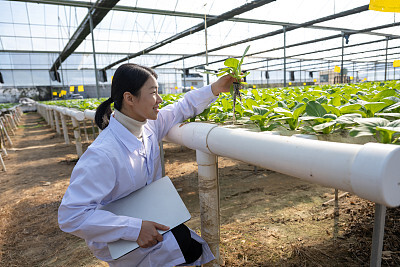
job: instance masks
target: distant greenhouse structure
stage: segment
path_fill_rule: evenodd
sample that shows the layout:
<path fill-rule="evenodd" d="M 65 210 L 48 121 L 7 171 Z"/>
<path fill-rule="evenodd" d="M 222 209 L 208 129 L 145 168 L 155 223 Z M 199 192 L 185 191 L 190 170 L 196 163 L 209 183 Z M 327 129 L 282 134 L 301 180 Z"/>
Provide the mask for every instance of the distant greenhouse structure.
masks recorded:
<path fill-rule="evenodd" d="M 87 98 L 109 96 L 111 82 L 115 69 L 121 64 L 128 62 L 153 67 L 159 76 L 160 92 L 165 93 L 178 93 L 197 88 L 215 80 L 216 76 L 204 74 L 204 70 L 215 71 L 223 67 L 223 61 L 230 57 L 239 57 L 246 46 L 252 46 L 242 67 L 251 72 L 247 79 L 248 85 L 258 88 L 263 87 L 380 81 L 398 79 L 400 75 L 396 69 L 400 48 L 400 27 L 399 14 L 388 12 L 378 12 L 369 9 L 369 0 L 355 1 L 340 0 L 286 1 L 263 0 L 249 1 L 240 0 L 224 1 L 159 1 L 155 0 L 119 1 L 104 0 L 92 1 L 15 0 L 11 1 L 0 1 L 0 102 L 16 101 L 21 95 L 44 100 L 59 96 L 60 91 L 67 91 L 63 99 L 76 92 Z M 78 91 L 78 86 L 83 86 L 83 91 Z"/>

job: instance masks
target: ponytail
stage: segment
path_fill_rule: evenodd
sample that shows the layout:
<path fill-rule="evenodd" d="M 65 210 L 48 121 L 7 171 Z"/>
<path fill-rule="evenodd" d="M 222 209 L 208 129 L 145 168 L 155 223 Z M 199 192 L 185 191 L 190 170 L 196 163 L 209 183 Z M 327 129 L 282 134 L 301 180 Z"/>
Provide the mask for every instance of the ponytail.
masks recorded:
<path fill-rule="evenodd" d="M 110 97 L 105 101 L 103 102 L 97 107 L 95 115 L 95 122 L 98 127 L 102 130 L 108 126 L 110 117 L 112 112 L 111 107 L 111 103 L 113 103 L 114 102 L 112 98 Z"/>

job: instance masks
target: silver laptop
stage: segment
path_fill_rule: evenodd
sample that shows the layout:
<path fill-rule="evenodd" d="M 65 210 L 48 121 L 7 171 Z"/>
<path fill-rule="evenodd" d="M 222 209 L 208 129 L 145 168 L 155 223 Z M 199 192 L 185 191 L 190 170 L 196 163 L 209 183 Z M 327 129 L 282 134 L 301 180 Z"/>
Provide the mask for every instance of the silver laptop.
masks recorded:
<path fill-rule="evenodd" d="M 118 215 L 128 216 L 148 221 L 153 221 L 170 227 L 170 230 L 175 227 L 189 220 L 191 216 L 168 176 L 166 176 L 134 192 L 127 196 L 102 207 L 101 210 L 106 210 Z M 139 247 L 138 242 L 123 240 L 122 239 L 114 242 L 108 243 L 108 248 L 113 259 L 117 259 Z M 158 230 L 161 235 L 167 231 Z"/>

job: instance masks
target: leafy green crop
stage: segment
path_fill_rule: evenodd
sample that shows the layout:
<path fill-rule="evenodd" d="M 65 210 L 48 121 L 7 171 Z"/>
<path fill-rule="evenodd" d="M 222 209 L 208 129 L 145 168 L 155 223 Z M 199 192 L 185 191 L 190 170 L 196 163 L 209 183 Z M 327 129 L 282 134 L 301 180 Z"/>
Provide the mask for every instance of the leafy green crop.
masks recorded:
<path fill-rule="evenodd" d="M 222 93 L 214 103 L 200 114 L 189 121 L 206 121 L 221 124 L 230 123 L 234 115 L 238 122 L 253 125 L 261 131 L 268 131 L 283 128 L 301 133 L 322 134 L 328 134 L 345 131 L 354 137 L 366 135 L 373 136 L 380 142 L 386 143 L 399 144 L 400 96 L 400 81 L 389 81 L 384 83 L 376 82 L 357 84 L 347 84 L 316 86 L 304 86 L 289 88 L 272 88 L 241 90 L 241 100 L 234 104 L 235 94 Z M 104 100 L 90 99 L 82 100 L 50 101 L 44 103 L 65 106 L 81 110 L 88 109 L 94 109 Z M 182 98 L 184 94 L 162 95 L 163 101 L 160 108 L 173 103 Z"/>

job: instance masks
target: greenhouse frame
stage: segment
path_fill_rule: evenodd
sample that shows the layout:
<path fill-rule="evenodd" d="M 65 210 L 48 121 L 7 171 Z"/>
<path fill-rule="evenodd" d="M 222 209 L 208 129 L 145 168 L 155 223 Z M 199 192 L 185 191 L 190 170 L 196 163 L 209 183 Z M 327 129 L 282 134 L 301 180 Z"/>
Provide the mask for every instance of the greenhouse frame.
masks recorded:
<path fill-rule="evenodd" d="M 120 64 L 130 62 L 154 67 L 159 76 L 161 93 L 177 93 L 196 88 L 213 80 L 214 76 L 204 74 L 204 70 L 215 71 L 223 67 L 223 61 L 230 57 L 240 57 L 246 45 L 251 45 L 243 67 L 252 72 L 247 78 L 247 83 L 261 87 L 307 85 L 345 82 L 379 81 L 396 79 L 396 68 L 393 62 L 398 59 L 399 45 L 399 14 L 369 10 L 369 1 L 303 1 L 293 4 L 289 1 L 229 1 L 201 1 L 194 4 L 181 1 L 75 1 L 71 0 L 55 1 L 49 0 L 19 1 L 0 1 L 0 70 L 2 77 L 0 102 L 16 101 L 21 92 L 34 94 L 42 100 L 50 99 L 52 92 L 65 89 L 70 93 L 81 93 L 85 98 L 108 96 L 113 73 Z M 78 85 L 86 87 L 85 92 L 77 92 Z"/>

